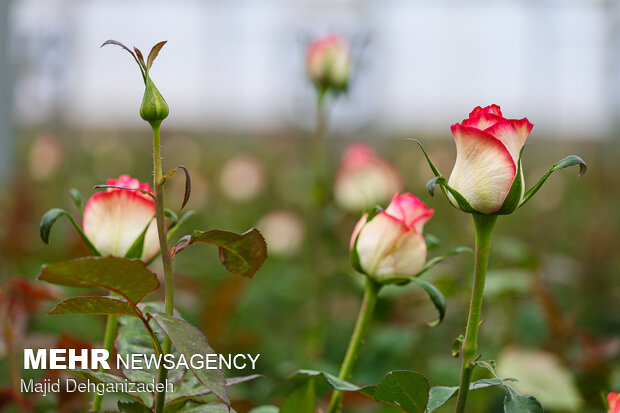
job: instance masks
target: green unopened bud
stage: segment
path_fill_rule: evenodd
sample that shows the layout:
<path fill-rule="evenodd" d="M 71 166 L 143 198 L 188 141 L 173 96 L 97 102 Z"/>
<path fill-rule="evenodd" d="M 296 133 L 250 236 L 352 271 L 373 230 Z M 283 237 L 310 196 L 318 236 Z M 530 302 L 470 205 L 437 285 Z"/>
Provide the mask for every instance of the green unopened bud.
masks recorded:
<path fill-rule="evenodd" d="M 169 109 L 165 100 L 150 78 L 147 73 L 145 84 L 145 91 L 140 109 L 140 116 L 146 121 L 152 124 L 154 122 L 159 123 L 167 117 L 169 113 Z"/>
<path fill-rule="evenodd" d="M 148 122 L 154 127 L 159 125 L 169 114 L 169 109 L 165 100 L 154 84 L 149 75 L 149 71 L 161 48 L 165 45 L 166 41 L 159 42 L 152 48 L 146 60 L 140 50 L 134 47 L 133 51 L 122 43 L 115 40 L 108 40 L 102 44 L 102 47 L 109 44 L 117 45 L 130 53 L 138 65 L 145 84 L 145 90 L 140 110 L 140 114 L 143 119 Z"/>

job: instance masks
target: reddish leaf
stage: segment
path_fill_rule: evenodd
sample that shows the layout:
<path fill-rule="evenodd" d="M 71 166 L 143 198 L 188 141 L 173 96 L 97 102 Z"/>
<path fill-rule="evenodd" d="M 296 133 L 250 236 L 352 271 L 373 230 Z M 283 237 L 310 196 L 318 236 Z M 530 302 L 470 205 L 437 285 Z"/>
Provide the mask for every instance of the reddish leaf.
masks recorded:
<path fill-rule="evenodd" d="M 242 234 L 219 230 L 213 230 L 204 232 L 196 231 L 190 236 L 183 237 L 171 251 L 172 258 L 189 245 L 199 243 L 210 243 L 218 246 L 220 260 L 227 270 L 233 273 L 252 278 L 261 266 L 267 257 L 267 246 L 263 237 L 258 230 L 254 228 Z"/>

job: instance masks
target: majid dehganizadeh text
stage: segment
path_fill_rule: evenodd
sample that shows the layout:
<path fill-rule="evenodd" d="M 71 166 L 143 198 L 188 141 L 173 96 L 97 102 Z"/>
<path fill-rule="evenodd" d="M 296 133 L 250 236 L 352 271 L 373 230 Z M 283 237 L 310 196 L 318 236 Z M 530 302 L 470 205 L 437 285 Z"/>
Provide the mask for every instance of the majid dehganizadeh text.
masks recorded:
<path fill-rule="evenodd" d="M 256 364 L 261 354 L 219 354 L 215 353 L 195 354 L 188 358 L 181 354 L 150 354 L 136 353 L 134 354 L 116 354 L 115 363 L 116 368 L 130 370 L 158 369 L 163 367 L 169 370 L 180 369 L 233 370 L 256 369 Z M 110 369 L 110 353 L 104 349 L 24 349 L 24 369 L 64 370 L 89 369 L 96 371 L 101 368 L 106 370 Z M 63 387 L 60 379 L 52 382 L 48 379 L 39 382 L 32 379 L 21 379 L 21 391 L 28 393 L 40 393 L 44 396 L 49 393 L 58 392 L 62 389 L 68 392 L 95 392 L 101 394 L 108 392 L 119 392 L 134 393 L 141 392 L 174 391 L 174 384 L 169 381 L 158 383 L 154 380 L 147 383 L 139 382 L 135 383 L 127 381 L 111 383 L 92 382 L 89 378 L 83 383 L 71 378 L 65 378 Z"/>

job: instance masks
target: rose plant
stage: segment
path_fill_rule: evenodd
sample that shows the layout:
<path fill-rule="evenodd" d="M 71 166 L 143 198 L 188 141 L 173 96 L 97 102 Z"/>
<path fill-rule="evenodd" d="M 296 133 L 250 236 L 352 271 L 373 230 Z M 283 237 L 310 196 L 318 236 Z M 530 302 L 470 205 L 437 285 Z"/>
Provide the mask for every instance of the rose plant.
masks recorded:
<path fill-rule="evenodd" d="M 341 411 L 344 392 L 354 392 L 387 404 L 398 406 L 407 411 L 424 413 L 429 397 L 429 381 L 419 373 L 405 370 L 389 372 L 378 385 L 361 387 L 347 381 L 352 374 L 358 354 L 369 326 L 381 289 L 390 285 L 403 286 L 413 282 L 423 288 L 438 311 L 439 317 L 428 324 L 432 327 L 441 323 L 446 313 L 446 301 L 440 290 L 420 277 L 437 264 L 451 256 L 469 251 L 469 248 L 459 247 L 443 255 L 427 260 L 427 250 L 437 245 L 437 240 L 430 235 L 427 239 L 423 234 L 424 225 L 435 212 L 410 193 L 396 193 L 386 209 L 376 207 L 363 215 L 354 228 L 350 242 L 350 257 L 353 268 L 366 276 L 365 291 L 355 326 L 338 377 L 325 372 L 310 370 L 299 370 L 289 379 L 303 384 L 286 398 L 279 409 L 279 413 L 313 412 L 316 405 L 315 381 L 323 381 L 334 389 L 326 412 L 333 413 Z M 399 394 L 397 389 L 405 386 L 408 390 Z"/>
<path fill-rule="evenodd" d="M 477 338 L 480 322 L 485 282 L 493 229 L 498 216 L 512 213 L 527 202 L 541 187 L 554 171 L 574 165 L 580 165 L 580 177 L 586 172 L 586 164 L 582 159 L 573 155 L 556 162 L 538 182 L 526 191 L 521 159 L 526 141 L 533 127 L 527 118 L 519 119 L 509 119 L 504 117 L 499 106 L 476 107 L 464 121 L 451 126 L 457 149 L 457 157 L 450 177 L 447 181 L 434 165 L 419 141 L 416 141 L 422 150 L 435 177 L 426 185 L 432 196 L 438 184 L 453 206 L 473 216 L 475 231 L 475 253 L 476 257 L 472 293 L 465 335 L 457 341 L 457 346 L 462 355 L 461 377 L 455 413 L 464 413 L 473 370 L 480 365 L 493 371 L 490 364 L 479 360 L 480 356 L 477 352 Z M 526 399 L 517 399 L 507 385 L 508 392 L 504 401 L 507 410 Z M 541 412 L 543 407 L 532 398 L 527 400 L 528 409 L 522 411 Z"/>
<path fill-rule="evenodd" d="M 141 342 L 151 342 L 155 354 L 162 356 L 171 353 L 173 344 L 177 352 L 189 359 L 192 355 L 214 353 L 203 333 L 182 319 L 174 307 L 174 285 L 172 262 L 174 256 L 188 246 L 197 243 L 209 243 L 218 246 L 220 260 L 228 271 L 251 278 L 261 266 L 267 255 L 266 245 L 262 235 L 254 228 L 241 235 L 222 230 L 196 231 L 180 239 L 175 248 L 169 248 L 168 241 L 192 213 L 186 213 L 180 220 L 173 211 L 164 208 L 164 184 L 178 171 L 183 171 L 187 181 L 181 209 L 187 204 L 191 191 L 190 175 L 186 167 L 180 166 L 164 175 L 160 146 L 160 125 L 169 113 L 168 105 L 148 74 L 153 63 L 165 42 L 156 43 L 145 60 L 139 49 L 131 50 L 120 42 L 110 40 L 104 43 L 118 45 L 131 54 L 138 65 L 145 84 L 145 90 L 140 110 L 140 116 L 150 124 L 153 132 L 153 191 L 149 185 L 126 175 L 94 188 L 105 190 L 92 196 L 83 209 L 80 194 L 75 190 L 71 191 L 72 198 L 83 214 L 83 226 L 79 226 L 71 214 L 64 210 L 56 208 L 46 213 L 41 222 L 40 229 L 42 240 L 48 244 L 51 227 L 62 215 L 68 218 L 94 256 L 43 266 L 38 279 L 54 284 L 73 287 L 106 289 L 111 295 L 73 297 L 59 303 L 49 314 L 98 314 L 108 316 L 103 346 L 111 353 L 117 333 L 117 317 L 137 318 L 144 329 L 131 334 L 142 334 Z M 192 366 L 191 374 L 176 378 L 180 391 L 168 395 L 165 390 L 149 395 L 125 394 L 133 401 L 129 402 L 118 401 L 118 407 L 121 412 L 162 412 L 197 407 L 206 412 L 230 410 L 227 386 L 254 378 L 254 376 L 227 381 L 221 370 L 198 369 Z M 165 304 L 143 303 L 144 298 L 160 286 L 157 276 L 146 266 L 161 254 L 164 277 Z M 116 383 L 127 379 L 107 373 L 75 369 L 74 374 L 101 383 Z M 156 374 L 158 383 L 163 384 L 169 375 L 163 363 Z M 91 411 L 101 411 L 102 396 L 95 395 Z M 216 403 L 201 396 L 212 393 L 221 403 Z M 123 323 L 124 328 L 132 323 Z"/>

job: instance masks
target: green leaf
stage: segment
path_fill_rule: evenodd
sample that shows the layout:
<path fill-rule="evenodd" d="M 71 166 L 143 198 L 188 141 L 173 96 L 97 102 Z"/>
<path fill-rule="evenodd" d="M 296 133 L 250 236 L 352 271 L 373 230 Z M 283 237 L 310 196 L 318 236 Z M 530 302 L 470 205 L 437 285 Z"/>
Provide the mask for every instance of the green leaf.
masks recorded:
<path fill-rule="evenodd" d="M 427 379 L 423 375 L 410 371 L 403 370 L 399 371 L 392 371 L 385 376 L 378 385 L 375 392 L 375 400 L 381 402 L 385 402 L 396 405 L 407 412 L 416 413 L 424 413 L 425 411 L 429 395 L 429 384 Z"/>
<path fill-rule="evenodd" d="M 110 315 L 122 315 L 138 317 L 135 307 L 131 304 L 123 299 L 117 297 L 107 296 L 89 296 L 85 297 L 74 297 L 58 303 L 54 309 L 47 314 L 87 314 Z"/>
<path fill-rule="evenodd" d="M 140 403 L 136 402 L 128 402 L 118 401 L 117 406 L 119 409 L 120 413 L 152 413 L 152 410 Z"/>
<path fill-rule="evenodd" d="M 103 288 L 122 296 L 132 303 L 137 304 L 149 293 L 155 290 L 160 286 L 156 275 L 149 270 L 141 260 L 109 256 L 107 257 L 87 257 L 59 263 L 44 265 L 37 279 L 54 284 L 73 287 L 98 288 Z"/>
<path fill-rule="evenodd" d="M 533 396 L 523 396 L 517 393 L 512 387 L 508 386 L 507 389 L 508 390 L 504 399 L 504 413 L 544 413 L 542 406 Z"/>
<path fill-rule="evenodd" d="M 413 281 L 422 287 L 427 293 L 429 297 L 438 311 L 439 315 L 438 319 L 428 323 L 430 327 L 431 326 L 436 326 L 440 324 L 443 320 L 445 316 L 447 305 L 445 298 L 439 289 L 438 289 L 432 284 L 414 277 Z"/>
<path fill-rule="evenodd" d="M 71 198 L 78 209 L 83 213 L 84 209 L 83 210 L 83 205 L 82 198 L 80 193 L 77 189 L 73 188 L 69 190 Z"/>
<path fill-rule="evenodd" d="M 303 385 L 298 388 L 284 400 L 280 408 L 280 413 L 314 413 L 316 408 L 316 399 L 315 380 L 308 380 Z"/>
<path fill-rule="evenodd" d="M 108 373 L 96 372 L 91 370 L 85 369 L 83 370 L 67 370 L 72 374 L 81 378 L 89 380 L 95 383 L 126 383 L 129 382 L 125 379 Z M 122 394 L 132 399 L 146 407 L 146 405 L 143 400 L 134 393 L 129 393 L 119 392 Z"/>
<path fill-rule="evenodd" d="M 152 315 L 157 324 L 161 327 L 171 340 L 177 350 L 189 360 L 194 354 L 215 354 L 214 350 L 210 347 L 206 338 L 198 329 L 184 320 L 162 313 L 157 313 Z M 226 380 L 222 371 L 218 369 L 205 369 L 191 368 L 198 379 L 224 403 L 228 406 L 230 405 L 228 394 L 226 387 Z"/>
<path fill-rule="evenodd" d="M 224 404 L 202 404 L 202 405 L 186 407 L 177 411 L 179 413 L 236 413 L 235 410 Z"/>
<path fill-rule="evenodd" d="M 279 409 L 275 406 L 269 405 L 264 405 L 266 406 L 261 406 L 253 409 L 248 413 L 279 413 Z"/>
<path fill-rule="evenodd" d="M 115 342 L 116 351 L 123 359 L 134 354 L 143 354 L 148 358 L 156 355 L 151 336 L 146 331 L 142 321 L 134 317 L 119 317 L 118 321 L 119 325 Z M 174 384 L 173 392 L 166 391 L 166 403 L 187 394 L 196 394 L 205 390 L 204 385 L 197 380 L 194 374 L 182 366 L 180 368 L 168 371 L 168 380 Z M 152 363 L 149 367 L 144 365 L 142 369 L 131 369 L 120 365 L 123 374 L 131 382 L 151 383 L 158 378 L 158 368 Z M 143 314 L 164 311 L 164 302 L 158 301 L 156 302 L 144 302 L 137 305 Z M 159 342 L 163 342 L 165 334 L 156 322 L 151 318 L 149 324 Z M 149 407 L 153 402 L 153 393 L 142 392 L 138 394 Z M 180 354 L 175 350 L 170 352 L 176 361 L 180 358 Z"/>
<path fill-rule="evenodd" d="M 261 266 L 267 257 L 267 246 L 263 237 L 258 230 L 254 228 L 240 235 L 235 233 L 221 230 L 214 230 L 203 232 L 195 230 L 191 236 L 183 237 L 171 251 L 172 256 L 181 251 L 189 245 L 200 243 L 209 243 L 219 246 L 219 256 L 222 263 L 228 271 L 247 277 L 252 278 Z"/>
<path fill-rule="evenodd" d="M 299 380 L 317 379 L 330 385 L 333 389 L 337 390 L 353 392 L 357 392 L 361 389 L 360 387 L 348 382 L 344 381 L 333 375 L 325 372 L 312 370 L 297 370 L 288 380 L 294 381 Z"/>
<path fill-rule="evenodd" d="M 159 52 L 162 48 L 167 42 L 168 41 L 161 41 L 152 47 L 147 59 L 147 66 L 146 64 L 147 69 L 150 69 L 156 57 L 158 56 Z"/>
<path fill-rule="evenodd" d="M 542 186 L 548 178 L 554 171 L 575 165 L 579 165 L 580 169 L 578 177 L 580 177 L 584 175 L 586 171 L 587 167 L 586 163 L 579 157 L 574 155 L 571 155 L 555 163 L 540 179 L 535 185 L 526 192 L 523 198 L 519 204 L 519 207 L 523 206 Z"/>
<path fill-rule="evenodd" d="M 432 412 L 443 405 L 456 396 L 459 388 L 458 386 L 453 387 L 439 386 L 431 388 L 428 401 L 427 408 L 428 413 Z M 479 380 L 470 384 L 470 391 L 500 385 L 505 385 L 505 380 L 495 378 L 490 379 L 485 379 Z"/>
<path fill-rule="evenodd" d="M 138 65 L 142 76 L 145 81 L 146 79 L 146 75 L 141 63 L 138 59 L 135 53 L 128 48 L 127 46 L 120 42 L 115 40 L 107 40 L 100 46 L 102 47 L 106 45 L 112 44 L 118 46 L 122 48 L 132 55 L 132 56 Z"/>
<path fill-rule="evenodd" d="M 44 243 L 49 244 L 49 238 L 51 229 L 54 223 L 62 216 L 66 216 L 70 221 L 80 236 L 92 253 L 96 256 L 101 256 L 101 254 L 84 233 L 72 216 L 64 210 L 59 208 L 53 208 L 46 213 L 42 218 L 40 225 L 40 236 Z"/>
<path fill-rule="evenodd" d="M 212 393 L 209 389 L 206 391 L 184 394 L 183 396 L 173 399 L 169 401 L 165 404 L 165 408 L 166 412 L 176 412 L 180 408 L 188 401 L 197 401 L 197 399 L 208 395 Z M 239 384 L 247 382 L 264 376 L 257 374 L 252 375 L 229 378 L 226 379 L 226 386 L 229 387 Z"/>

